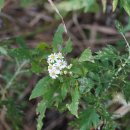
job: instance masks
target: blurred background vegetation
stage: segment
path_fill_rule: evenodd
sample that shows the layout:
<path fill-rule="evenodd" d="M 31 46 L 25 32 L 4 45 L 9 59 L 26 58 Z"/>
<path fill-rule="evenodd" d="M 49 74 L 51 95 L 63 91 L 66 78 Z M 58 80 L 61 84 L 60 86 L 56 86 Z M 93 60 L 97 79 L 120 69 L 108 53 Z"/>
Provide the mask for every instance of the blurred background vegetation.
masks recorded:
<path fill-rule="evenodd" d="M 29 97 L 32 89 L 40 77 L 43 76 L 44 65 L 40 60 L 40 52 L 45 51 L 44 47 L 49 52 L 49 44 L 51 44 L 52 38 L 55 31 L 57 27 L 61 22 L 61 20 L 54 10 L 46 0 L 5 0 L 4 5 L 0 14 L 0 98 L 1 96 L 0 105 L 0 130 L 36 130 L 36 116 L 35 110 L 38 100 L 29 101 Z M 87 47 L 91 48 L 93 52 L 97 51 L 101 49 L 105 46 L 109 44 L 114 46 L 123 51 L 124 42 L 119 34 L 115 28 L 115 20 L 119 20 L 124 26 L 123 30 L 126 34 L 126 38 L 129 39 L 130 35 L 129 31 L 130 29 L 130 16 L 129 18 L 130 10 L 130 0 L 126 0 L 126 3 L 122 0 L 119 1 L 113 5 L 113 0 L 55 0 L 54 2 L 63 17 L 67 27 L 68 33 L 72 40 L 74 49 L 70 56 L 74 57 L 78 56 Z M 72 130 L 67 123 L 74 118 L 72 116 L 67 117 L 63 114 L 58 113 L 56 110 L 52 109 L 46 112 L 45 124 L 43 130 Z M 130 123 L 130 114 L 127 114 L 124 118 L 119 120 L 123 130 L 130 130 L 129 121 Z M 28 52 L 30 51 L 32 56 L 34 54 L 32 65 L 28 64 L 28 59 L 26 59 L 30 53 Z M 119 104 L 112 109 L 116 109 L 121 105 Z M 39 59 L 34 57 L 38 55 Z M 28 47 L 31 49 L 28 51 Z M 19 47 L 22 49 L 17 49 Z M 32 53 L 31 50 L 34 50 Z M 31 72 L 30 69 L 30 65 L 31 67 Z"/>

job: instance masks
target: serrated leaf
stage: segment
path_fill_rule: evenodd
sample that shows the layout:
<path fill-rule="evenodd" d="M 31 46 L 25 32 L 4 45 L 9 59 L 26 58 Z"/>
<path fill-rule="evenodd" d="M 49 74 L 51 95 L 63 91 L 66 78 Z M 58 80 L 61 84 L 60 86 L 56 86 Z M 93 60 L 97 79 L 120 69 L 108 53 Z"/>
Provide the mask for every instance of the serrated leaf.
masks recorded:
<path fill-rule="evenodd" d="M 62 50 L 63 53 L 66 54 L 70 53 L 72 50 L 72 41 L 69 39 L 66 43 L 66 45 Z"/>
<path fill-rule="evenodd" d="M 102 51 L 99 51 L 95 54 L 97 54 L 96 57 L 97 59 L 101 59 L 101 61 L 106 61 L 111 60 L 111 61 L 116 59 L 118 55 L 116 49 L 110 45 L 108 45 L 108 46 L 102 49 Z"/>
<path fill-rule="evenodd" d="M 47 88 L 50 84 L 51 79 L 49 78 L 51 77 L 47 76 L 45 77 L 38 81 L 38 82 L 34 88 L 31 94 L 30 99 L 33 99 L 40 96 L 44 95 L 44 94 L 48 88 Z"/>
<path fill-rule="evenodd" d="M 47 106 L 46 102 L 43 100 L 38 104 L 37 109 L 38 110 L 36 110 L 39 115 L 37 121 L 37 130 L 41 130 L 43 125 L 43 118 L 45 117 L 45 113 Z"/>
<path fill-rule="evenodd" d="M 60 24 L 54 36 L 53 40 L 52 44 L 53 42 L 52 47 L 53 45 L 53 51 L 55 52 L 59 51 L 60 48 L 61 50 L 61 44 L 62 46 L 63 39 L 62 35 L 64 31 L 64 27 L 61 23 L 61 26 Z"/>
<path fill-rule="evenodd" d="M 5 0 L 0 0 L 0 12 L 1 10 L 4 6 L 4 4 Z"/>
<path fill-rule="evenodd" d="M 56 102 L 56 97 L 58 96 L 54 95 L 57 93 L 57 87 L 53 87 L 55 86 L 51 87 L 47 87 L 47 88 L 42 97 L 43 97 L 43 98 L 40 103 L 39 103 L 36 111 L 38 111 L 36 112 L 40 114 L 39 115 L 37 121 L 37 130 L 41 130 L 43 125 L 43 119 L 45 116 L 45 112 L 47 107 L 48 108 L 52 105 L 55 100 Z"/>
<path fill-rule="evenodd" d="M 85 49 L 83 53 L 81 55 L 79 59 L 79 62 L 90 61 L 90 62 L 94 62 L 94 61 L 91 50 L 89 49 Z"/>
<path fill-rule="evenodd" d="M 118 4 L 118 0 L 113 0 L 112 7 L 113 12 L 114 12 Z"/>
<path fill-rule="evenodd" d="M 71 95 L 72 99 L 72 100 L 71 104 L 68 104 L 66 105 L 70 112 L 77 117 L 78 117 L 78 111 L 79 101 L 80 97 L 78 88 L 76 87 L 74 91 L 73 91 Z"/>
<path fill-rule="evenodd" d="M 51 106 L 51 105 L 54 100 L 53 93 L 54 95 L 55 89 L 56 88 L 49 88 L 45 91 L 47 92 L 44 92 L 43 98 L 39 104 L 38 105 L 36 110 L 39 115 L 37 121 L 37 130 L 41 130 L 43 125 L 43 119 L 45 116 L 46 109 Z"/>
<path fill-rule="evenodd" d="M 99 121 L 99 117 L 94 108 L 87 108 L 86 110 L 82 112 L 79 118 L 80 126 L 80 130 L 88 130 L 92 128 L 93 127 L 97 128 L 96 127 Z"/>

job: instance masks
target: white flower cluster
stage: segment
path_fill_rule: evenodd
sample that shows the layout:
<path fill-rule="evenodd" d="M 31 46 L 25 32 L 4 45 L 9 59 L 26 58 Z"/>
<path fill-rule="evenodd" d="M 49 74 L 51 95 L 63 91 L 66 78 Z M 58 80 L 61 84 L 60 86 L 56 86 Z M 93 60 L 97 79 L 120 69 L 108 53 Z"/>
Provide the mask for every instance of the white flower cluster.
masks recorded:
<path fill-rule="evenodd" d="M 56 79 L 58 77 L 59 73 L 60 75 L 69 73 L 70 74 L 71 76 L 72 72 L 71 71 L 69 72 L 68 71 L 67 69 L 71 69 L 72 65 L 71 63 L 68 67 L 66 60 L 65 62 L 63 55 L 61 54 L 63 53 L 58 52 L 60 53 L 54 53 L 48 56 L 48 60 L 47 61 L 49 65 L 48 67 L 48 71 L 51 78 Z"/>

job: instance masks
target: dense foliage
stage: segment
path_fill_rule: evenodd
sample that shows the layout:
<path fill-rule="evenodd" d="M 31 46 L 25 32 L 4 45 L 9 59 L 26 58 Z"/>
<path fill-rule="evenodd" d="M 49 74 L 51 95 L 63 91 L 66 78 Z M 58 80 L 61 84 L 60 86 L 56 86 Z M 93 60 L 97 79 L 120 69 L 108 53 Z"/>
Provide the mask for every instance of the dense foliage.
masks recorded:
<path fill-rule="evenodd" d="M 37 108 L 37 113 L 39 113 L 37 129 L 40 130 L 42 127 L 42 120 L 45 115 L 45 110 L 48 108 L 54 107 L 60 111 L 65 112 L 69 109 L 70 113 L 76 116 L 75 122 L 72 124 L 77 128 L 81 130 L 88 130 L 93 127 L 96 128 L 101 125 L 101 121 L 105 123 L 103 128 L 106 130 L 114 129 L 119 125 L 114 122 L 113 118 L 117 118 L 113 113 L 109 113 L 107 109 L 109 107 L 107 103 L 109 100 L 113 98 L 114 94 L 118 92 L 124 94 L 126 101 L 129 101 L 129 84 L 130 82 L 128 78 L 129 72 L 130 63 L 129 58 L 130 60 L 129 53 L 130 49 L 128 45 L 123 54 L 111 46 L 109 46 L 100 51 L 93 54 L 89 48 L 85 49 L 79 58 L 72 59 L 74 58 L 69 59 L 69 61 L 72 65 L 72 68 L 70 68 L 72 75 L 68 73 L 62 74 L 55 79 L 51 78 L 48 74 L 39 81 L 32 92 L 30 99 L 32 99 L 40 96 L 41 100 Z M 53 52 L 58 53 L 59 51 L 64 53 L 63 54 L 66 58 L 69 51 L 69 54 L 71 49 L 72 51 L 72 46 L 70 40 L 66 42 L 63 41 L 62 36 L 63 31 L 63 26 L 60 25 L 58 29 L 55 34 L 52 46 L 52 51 L 48 55 Z M 47 62 L 47 57 L 43 58 L 44 62 Z M 44 56 L 44 52 L 43 54 L 42 58 Z"/>
<path fill-rule="evenodd" d="M 8 72 L 4 72 L 6 77 L 0 75 L 4 81 L 1 91 L 1 97 L 0 106 L 3 112 L 4 111 L 8 110 L 7 118 L 11 123 L 14 129 L 19 130 L 21 126 L 22 114 L 17 105 L 14 101 L 15 99 L 5 98 L 11 90 L 16 88 L 11 88 L 11 86 L 15 85 L 18 81 L 17 77 L 23 73 L 27 73 L 26 77 L 29 77 L 34 73 L 38 75 L 42 74 L 42 78 L 38 81 L 31 94 L 30 100 L 38 98 L 39 100 L 36 111 L 38 115 L 37 122 L 37 130 L 41 130 L 43 126 L 43 120 L 45 116 L 45 113 L 48 108 L 53 108 L 57 110 L 62 113 L 66 113 L 66 116 L 71 114 L 74 117 L 72 122 L 70 124 L 72 128 L 79 130 L 87 130 L 99 128 L 105 130 L 114 130 L 121 127 L 117 120 L 118 118 L 122 118 L 122 116 L 110 111 L 109 110 L 111 102 L 116 94 L 120 94 L 124 102 L 122 103 L 127 104 L 130 100 L 130 81 L 129 77 L 130 69 L 130 47 L 124 33 L 129 30 L 129 26 L 126 26 L 126 28 L 121 27 L 120 23 L 116 21 L 115 26 L 124 40 L 114 46 L 110 45 L 105 47 L 101 50 L 96 52 L 92 52 L 90 48 L 86 48 L 79 57 L 73 58 L 70 55 L 73 49 L 73 43 L 66 30 L 63 19 L 62 18 L 62 22 L 55 33 L 51 46 L 45 43 L 41 43 L 36 46 L 36 48 L 30 49 L 22 36 L 15 37 L 15 41 L 19 44 L 19 48 L 0 47 L 0 54 L 16 62 L 16 70 L 14 75 L 8 75 Z M 59 11 L 65 15 L 72 11 L 94 12 L 98 11 L 100 5 L 98 1 L 94 0 L 66 0 L 56 4 L 57 9 L 53 6 L 56 11 L 59 15 Z M 112 0 L 113 13 L 117 7 L 126 11 L 126 13 L 130 15 L 130 0 Z M 21 1 L 21 6 L 26 6 L 33 3 L 32 0 L 28 1 L 25 0 Z M 17 99 L 19 94 L 22 90 L 22 86 L 20 89 L 16 89 L 13 93 Z M 107 0 L 102 0 L 103 9 L 104 13 L 106 10 Z M 0 10 L 4 5 L 4 1 L 0 0 Z M 25 108 L 26 104 L 22 103 L 21 107 Z M 59 54 L 60 54 L 60 58 L 53 58 Z M 8 64 L 4 66 L 8 68 Z M 27 84 L 25 81 L 23 85 Z M 39 4 L 37 2 L 33 4 Z M 64 63 L 64 67 L 62 66 Z M 127 130 L 130 128 L 126 128 Z"/>

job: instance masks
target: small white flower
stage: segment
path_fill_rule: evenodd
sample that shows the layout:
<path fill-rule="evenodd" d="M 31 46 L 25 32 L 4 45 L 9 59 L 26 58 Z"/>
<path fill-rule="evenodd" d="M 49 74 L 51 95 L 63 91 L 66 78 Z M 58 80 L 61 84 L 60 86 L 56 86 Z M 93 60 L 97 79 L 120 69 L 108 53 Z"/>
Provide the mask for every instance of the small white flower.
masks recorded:
<path fill-rule="evenodd" d="M 50 64 L 48 67 L 48 70 L 51 70 L 53 67 L 54 66 Z"/>
<path fill-rule="evenodd" d="M 48 67 L 48 69 L 49 73 L 54 70 L 55 70 L 53 66 L 53 65 L 50 64 Z"/>
<path fill-rule="evenodd" d="M 54 70 L 56 74 L 59 74 L 60 72 L 60 68 L 57 66 L 53 65 L 49 65 L 48 68 L 49 73 L 53 72 Z"/>
<path fill-rule="evenodd" d="M 64 71 L 65 76 L 67 73 L 67 71 Z"/>
<path fill-rule="evenodd" d="M 67 62 L 65 61 L 63 61 L 62 68 L 66 68 L 67 66 Z"/>
<path fill-rule="evenodd" d="M 48 58 L 47 63 L 50 64 L 51 64 L 51 62 L 50 58 Z"/>
<path fill-rule="evenodd" d="M 61 52 L 60 51 L 57 55 L 57 56 L 59 59 L 63 59 L 64 58 Z"/>
<path fill-rule="evenodd" d="M 55 70 L 56 74 L 60 74 L 60 68 L 57 66 L 55 66 Z"/>
<path fill-rule="evenodd" d="M 63 71 L 60 71 L 60 75 L 63 75 Z"/>
<path fill-rule="evenodd" d="M 67 65 L 67 69 L 71 69 L 72 65 L 71 63 L 68 67 Z"/>
<path fill-rule="evenodd" d="M 72 75 L 72 72 L 70 70 L 69 74 Z"/>
<path fill-rule="evenodd" d="M 71 63 L 68 67 L 67 64 L 67 62 L 65 61 L 63 56 L 61 52 L 58 53 L 54 53 L 48 56 L 48 57 L 47 61 L 49 66 L 48 65 L 48 70 L 49 74 L 52 79 L 55 79 L 60 75 L 66 74 L 64 75 L 68 74 L 67 73 L 71 75 L 72 75 L 72 72 L 69 72 L 66 70 L 63 70 L 67 68 L 67 69 L 71 69 L 72 65 Z"/>
<path fill-rule="evenodd" d="M 55 54 L 50 54 L 52 55 L 48 56 L 48 61 L 47 61 L 50 65 L 50 63 L 54 63 L 57 59 L 57 55 L 54 53 Z"/>
<path fill-rule="evenodd" d="M 56 79 L 58 76 L 55 71 L 56 70 L 52 70 L 52 72 L 51 70 L 49 74 L 51 75 L 49 76 L 53 78 L 51 79 Z"/>
<path fill-rule="evenodd" d="M 61 70 L 67 67 L 67 62 L 63 60 L 57 60 L 56 65 L 57 67 L 58 65 Z"/>

